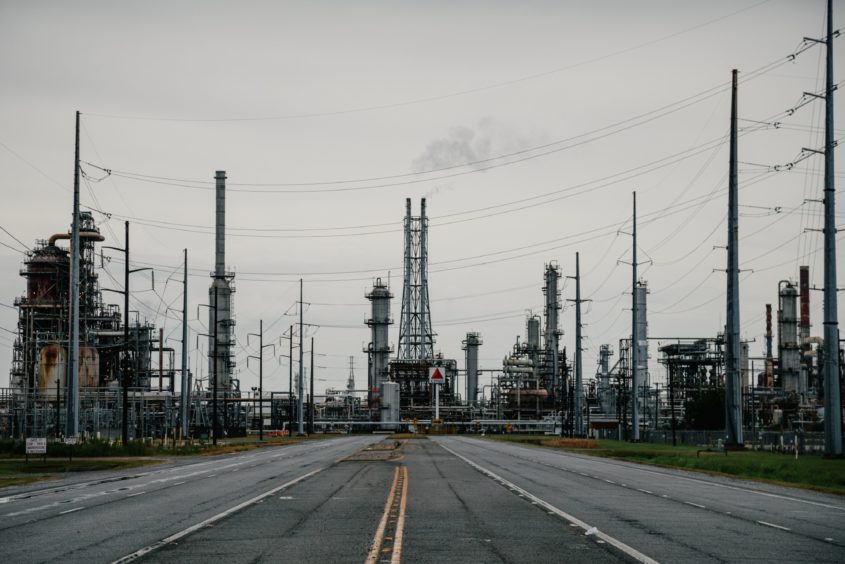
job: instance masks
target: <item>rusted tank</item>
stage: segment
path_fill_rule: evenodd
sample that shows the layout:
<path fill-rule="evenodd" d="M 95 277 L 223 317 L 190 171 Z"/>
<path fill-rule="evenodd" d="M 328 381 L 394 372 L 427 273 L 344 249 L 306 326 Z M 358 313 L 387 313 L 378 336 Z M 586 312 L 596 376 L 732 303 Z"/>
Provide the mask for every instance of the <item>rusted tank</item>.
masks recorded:
<path fill-rule="evenodd" d="M 63 391 L 66 386 L 67 358 L 67 352 L 65 348 L 56 343 L 49 343 L 41 348 L 39 355 L 38 374 L 38 379 L 39 393 L 50 398 L 55 398 L 57 386 Z"/>
<path fill-rule="evenodd" d="M 58 343 L 49 343 L 41 348 L 39 355 L 38 378 L 39 394 L 44 397 L 55 399 L 57 386 L 61 389 L 63 394 L 66 388 L 67 366 L 67 350 Z M 93 387 L 97 386 L 99 381 L 99 353 L 95 347 L 79 347 L 79 388 Z"/>

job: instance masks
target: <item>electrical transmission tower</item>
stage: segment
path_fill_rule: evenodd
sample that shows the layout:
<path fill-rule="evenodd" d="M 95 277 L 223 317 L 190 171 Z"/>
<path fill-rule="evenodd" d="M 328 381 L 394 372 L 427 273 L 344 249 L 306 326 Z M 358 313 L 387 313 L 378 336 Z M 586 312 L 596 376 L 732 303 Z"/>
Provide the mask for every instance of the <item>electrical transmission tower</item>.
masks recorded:
<path fill-rule="evenodd" d="M 426 216 L 426 198 L 421 199 L 420 215 L 416 217 L 411 215 L 411 201 L 409 197 L 406 201 L 406 213 L 404 221 L 404 275 L 398 355 L 399 360 L 417 360 L 433 358 L 434 335 L 432 331 L 429 302 L 428 279 L 428 220 Z"/>

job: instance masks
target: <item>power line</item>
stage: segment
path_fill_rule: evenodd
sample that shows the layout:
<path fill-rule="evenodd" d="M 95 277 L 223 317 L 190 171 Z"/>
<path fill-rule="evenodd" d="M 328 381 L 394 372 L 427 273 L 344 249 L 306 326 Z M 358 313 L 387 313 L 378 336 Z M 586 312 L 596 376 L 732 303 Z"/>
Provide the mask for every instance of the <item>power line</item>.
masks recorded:
<path fill-rule="evenodd" d="M 31 249 L 19 239 L 5 228 L 2 226 L 0 226 L 0 229 L 8 235 L 28 251 L 32 250 Z"/>
<path fill-rule="evenodd" d="M 433 96 L 398 102 L 332 111 L 259 117 L 209 118 L 184 118 L 137 116 L 96 113 L 87 113 L 86 115 L 112 119 L 198 123 L 218 122 L 273 121 L 325 117 L 397 108 L 428 103 L 500 88 L 548 76 L 597 62 L 651 46 L 724 20 L 767 3 L 770 0 L 763 0 L 757 3 L 679 31 L 635 45 L 564 66 L 514 79 L 479 87 Z"/>

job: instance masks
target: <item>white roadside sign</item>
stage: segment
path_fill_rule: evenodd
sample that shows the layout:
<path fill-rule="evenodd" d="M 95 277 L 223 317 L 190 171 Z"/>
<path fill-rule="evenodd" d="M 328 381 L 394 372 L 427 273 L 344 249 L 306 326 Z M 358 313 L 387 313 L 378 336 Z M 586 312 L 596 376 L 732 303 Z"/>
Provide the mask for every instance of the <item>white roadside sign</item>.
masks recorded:
<path fill-rule="evenodd" d="M 47 450 L 47 438 L 26 438 L 26 454 L 46 454 Z"/>

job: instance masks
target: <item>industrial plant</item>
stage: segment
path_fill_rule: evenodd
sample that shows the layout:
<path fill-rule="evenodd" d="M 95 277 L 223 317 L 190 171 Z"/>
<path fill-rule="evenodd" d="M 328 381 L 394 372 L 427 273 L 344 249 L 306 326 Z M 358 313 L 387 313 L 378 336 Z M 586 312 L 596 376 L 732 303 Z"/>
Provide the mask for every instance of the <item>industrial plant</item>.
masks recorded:
<path fill-rule="evenodd" d="M 512 432 L 694 444 L 722 441 L 732 448 L 776 448 L 785 441 L 801 441 L 802 448 L 842 455 L 843 342 L 838 331 L 833 156 L 832 71 L 827 71 L 825 147 L 825 185 L 823 288 L 810 288 L 810 265 L 781 266 L 768 294 L 740 304 L 738 219 L 737 70 L 732 73 L 725 269 L 726 301 L 719 306 L 721 330 L 681 335 L 655 334 L 649 321 L 649 295 L 656 290 L 638 267 L 636 191 L 630 206 L 630 283 L 625 292 L 630 301 L 630 325 L 620 341 L 594 343 L 595 360 L 583 361 L 584 351 L 580 257 L 541 256 L 531 268 L 542 310 L 528 302 L 510 304 L 524 310 L 523 320 L 513 327 L 519 335 L 508 349 L 485 351 L 485 334 L 471 327 L 459 342 L 440 343 L 430 303 L 438 297 L 429 289 L 429 258 L 442 249 L 431 249 L 427 198 L 421 197 L 416 215 L 411 197 L 405 198 L 401 288 L 391 287 L 389 271 L 365 280 L 372 288 L 358 299 L 368 318 L 357 327 L 366 357 L 366 386 L 358 388 L 352 356 L 346 389 L 316 389 L 312 342 L 310 367 L 306 367 L 304 305 L 301 278 L 297 319 L 279 341 L 264 346 L 262 326 L 257 360 L 263 365 L 265 347 L 288 345 L 288 386 L 265 386 L 262 375 L 256 388 L 242 389 L 236 357 L 236 275 L 226 262 L 226 170 L 214 172 L 214 267 L 205 304 L 203 344 L 204 379 L 187 368 L 191 344 L 188 339 L 187 250 L 183 273 L 182 338 L 167 341 L 162 330 L 130 307 L 133 274 L 149 268 L 133 268 L 128 220 L 123 241 L 107 241 L 90 212 L 79 210 L 79 113 L 72 230 L 47 233 L 26 252 L 20 270 L 22 294 L 13 300 L 17 315 L 8 387 L 0 389 L 0 437 L 88 437 L 125 443 L 137 439 L 209 440 L 269 432 L 284 435 L 320 432 L 508 433 Z M 765 305 L 765 343 L 742 341 L 740 314 L 761 313 Z M 103 284 L 101 274 L 109 261 L 124 264 L 124 280 Z M 810 319 L 812 290 L 823 290 L 824 319 Z M 463 358 L 449 358 L 442 350 L 463 350 Z M 574 335 L 574 346 L 562 346 L 563 335 Z M 575 281 L 565 297 L 564 279 Z"/>

